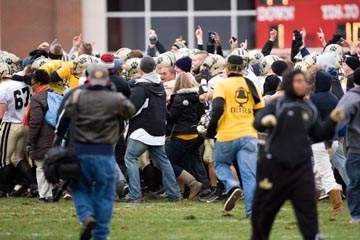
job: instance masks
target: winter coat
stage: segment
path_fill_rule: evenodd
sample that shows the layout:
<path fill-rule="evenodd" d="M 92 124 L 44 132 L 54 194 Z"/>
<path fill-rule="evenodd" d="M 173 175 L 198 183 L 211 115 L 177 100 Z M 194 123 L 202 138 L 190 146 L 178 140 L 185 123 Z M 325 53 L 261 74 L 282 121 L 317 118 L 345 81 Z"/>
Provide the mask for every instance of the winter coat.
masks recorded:
<path fill-rule="evenodd" d="M 165 130 L 166 120 L 166 93 L 163 85 L 160 79 L 155 72 L 153 72 L 143 75 L 141 79 L 137 80 L 131 94 L 130 99 L 133 104 L 134 104 L 136 113 L 134 117 L 130 119 L 129 124 L 129 136 L 135 131 L 139 129 L 144 129 L 150 136 L 156 137 L 165 136 L 166 128 Z"/>
<path fill-rule="evenodd" d="M 265 151 L 267 158 L 277 162 L 288 168 L 293 168 L 307 161 L 310 161 L 312 155 L 311 144 L 324 141 L 333 137 L 336 123 L 328 118 L 323 122 L 321 123 L 316 107 L 309 101 L 291 97 L 287 95 L 285 96 L 274 100 L 263 109 L 257 112 L 254 123 L 254 127 L 259 131 L 263 132 L 268 129 L 269 131 L 269 136 L 266 142 Z M 267 128 L 262 125 L 261 121 L 263 117 L 270 114 L 273 115 L 277 118 L 277 125 L 273 128 Z"/>
<path fill-rule="evenodd" d="M 93 86 L 82 90 L 78 99 L 77 106 L 77 111 L 74 134 L 74 140 L 79 143 L 96 144 L 114 144 L 117 142 L 119 133 L 119 122 L 122 120 L 129 119 L 134 113 L 134 107 L 128 99 L 122 94 L 109 91 L 107 88 L 99 86 Z M 56 132 L 60 137 L 64 136 L 69 126 L 70 120 L 73 115 L 73 104 L 72 97 L 75 91 L 71 91 L 71 95 L 65 97 L 63 101 L 66 101 L 63 109 L 59 116 Z"/>
<path fill-rule="evenodd" d="M 174 136 L 182 134 L 196 134 L 198 133 L 196 128 L 201 116 L 205 113 L 204 109 L 204 105 L 199 101 L 198 88 L 194 88 L 184 89 L 179 90 L 176 94 L 172 95 L 168 108 L 167 117 L 167 136 Z"/>
<path fill-rule="evenodd" d="M 336 106 L 338 104 L 338 100 L 336 96 L 332 93 L 330 92 L 332 84 L 332 77 L 327 73 L 323 71 L 319 71 L 317 74 L 317 78 L 315 84 L 315 92 L 310 98 L 311 100 L 314 104 L 319 112 L 321 120 L 325 120 Z"/>
<path fill-rule="evenodd" d="M 30 147 L 30 152 L 29 152 L 31 160 L 43 160 L 44 156 L 48 150 L 52 145 L 53 140 L 55 135 L 54 132 L 54 128 L 47 124 L 44 118 L 47 111 L 48 110 L 47 97 L 48 96 L 47 91 L 43 91 L 31 97 L 30 108 L 29 133 L 28 134 L 27 143 Z"/>

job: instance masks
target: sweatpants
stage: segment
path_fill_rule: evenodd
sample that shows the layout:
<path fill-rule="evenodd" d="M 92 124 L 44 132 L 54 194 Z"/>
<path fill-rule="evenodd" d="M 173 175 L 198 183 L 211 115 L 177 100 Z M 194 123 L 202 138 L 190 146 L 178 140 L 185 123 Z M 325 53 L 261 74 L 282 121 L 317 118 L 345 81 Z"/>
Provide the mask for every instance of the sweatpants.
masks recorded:
<path fill-rule="evenodd" d="M 53 197 L 52 192 L 52 184 L 51 184 L 46 180 L 43 168 L 43 160 L 35 160 L 36 166 L 36 177 L 38 186 L 39 198 L 51 198 Z"/>
<path fill-rule="evenodd" d="M 254 197 L 252 214 L 253 240 L 265 240 L 269 238 L 270 232 L 276 215 L 286 200 L 290 200 L 294 208 L 299 227 L 304 240 L 314 240 L 318 232 L 318 225 L 316 204 L 315 197 L 314 178 L 311 159 L 293 168 L 286 168 L 274 160 L 266 157 L 259 160 L 257 170 L 257 186 Z"/>

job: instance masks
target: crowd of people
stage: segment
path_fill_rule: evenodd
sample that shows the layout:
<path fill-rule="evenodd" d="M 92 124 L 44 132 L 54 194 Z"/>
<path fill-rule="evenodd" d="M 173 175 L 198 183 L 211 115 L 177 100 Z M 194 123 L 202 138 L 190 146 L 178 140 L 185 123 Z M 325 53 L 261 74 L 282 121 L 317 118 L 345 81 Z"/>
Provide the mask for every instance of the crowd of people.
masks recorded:
<path fill-rule="evenodd" d="M 239 43 L 235 36 L 229 39 L 230 50 L 226 57 L 219 34 L 211 31 L 205 44 L 202 30 L 199 25 L 196 31 L 197 49 L 189 49 L 181 36 L 175 40 L 169 51 L 161 42 L 155 30 L 149 31 L 149 44 L 146 51 L 121 48 L 114 53 L 96 53 L 91 43 L 84 42 L 81 35 L 74 37 L 72 49 L 67 53 L 57 40 L 42 43 L 25 58 L 21 59 L 12 53 L 0 50 L 0 140 L 0 197 L 38 197 L 40 203 L 54 203 L 62 199 L 73 199 L 79 219 L 82 224 L 80 239 L 107 239 L 114 202 L 139 203 L 146 199 L 167 199 L 170 203 L 186 199 L 209 203 L 224 201 L 224 211 L 232 211 L 239 199 L 245 199 L 245 217 L 251 219 L 253 230 L 252 239 L 268 239 L 275 216 L 287 199 L 291 201 L 304 239 L 322 239 L 318 225 L 316 203 L 320 198 L 329 197 L 332 211 L 340 214 L 344 211 L 343 199 L 347 200 L 352 225 L 360 222 L 360 47 L 336 34 L 327 42 L 322 31 L 317 34 L 324 47 L 321 52 L 310 52 L 306 47 L 306 29 L 294 30 L 290 57 L 270 55 L 277 37 L 276 29 L 269 32 L 269 39 L 261 50 L 248 50 L 246 41 Z M 44 163 L 48 150 L 56 146 L 72 148 L 79 159 L 81 170 L 79 178 L 73 181 L 61 180 L 55 184 L 49 182 L 45 174 Z"/>

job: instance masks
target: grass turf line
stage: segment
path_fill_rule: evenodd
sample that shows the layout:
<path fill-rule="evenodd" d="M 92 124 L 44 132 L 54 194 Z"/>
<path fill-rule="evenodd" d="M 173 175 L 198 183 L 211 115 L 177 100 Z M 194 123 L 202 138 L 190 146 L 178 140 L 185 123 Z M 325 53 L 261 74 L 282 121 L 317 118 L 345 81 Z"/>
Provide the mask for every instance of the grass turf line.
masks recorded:
<path fill-rule="evenodd" d="M 171 203 L 150 201 L 139 204 L 133 204 L 115 203 L 110 237 L 112 240 L 123 239 L 164 239 L 168 240 L 175 239 L 202 239 L 206 240 L 231 239 L 249 239 L 251 232 L 250 220 L 244 218 L 244 202 L 240 201 L 232 212 L 226 214 L 222 209 L 222 203 L 205 204 L 194 201 L 185 201 L 177 203 Z M 56 239 L 78 239 L 80 226 L 72 202 L 61 201 L 54 204 L 38 204 L 36 199 L 27 199 L 12 198 L 0 200 L 0 240 Z M 360 239 L 360 225 L 349 225 L 350 216 L 347 207 L 343 214 L 334 214 L 329 211 L 330 205 L 329 200 L 323 200 L 318 204 L 321 233 L 328 239 Z M 291 205 L 286 203 L 278 215 L 271 234 L 271 239 L 302 239 L 298 229 Z"/>

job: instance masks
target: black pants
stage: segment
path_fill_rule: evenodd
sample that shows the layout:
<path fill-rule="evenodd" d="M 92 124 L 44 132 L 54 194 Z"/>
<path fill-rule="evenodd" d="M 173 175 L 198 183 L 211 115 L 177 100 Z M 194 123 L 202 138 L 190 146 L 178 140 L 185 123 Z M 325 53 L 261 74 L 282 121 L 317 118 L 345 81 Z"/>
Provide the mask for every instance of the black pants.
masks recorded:
<path fill-rule="evenodd" d="M 258 163 L 257 172 L 257 186 L 254 197 L 252 214 L 253 240 L 265 240 L 269 238 L 271 228 L 277 213 L 286 200 L 290 200 L 294 208 L 299 227 L 304 239 L 314 240 L 318 230 L 317 210 L 316 206 L 315 195 L 314 178 L 312 166 L 310 159 L 294 168 L 285 168 L 273 159 L 262 158 Z"/>

